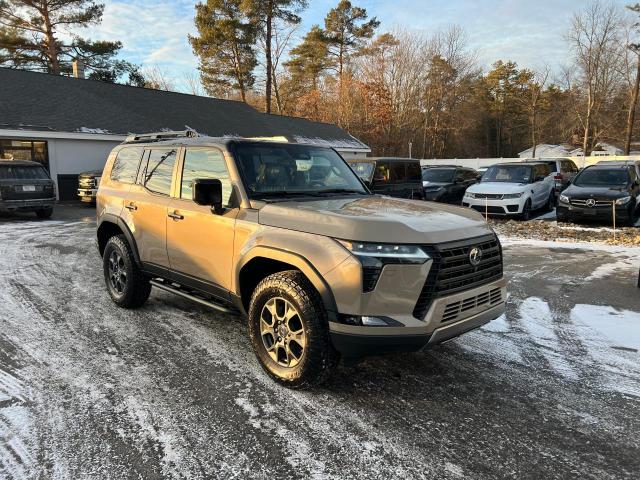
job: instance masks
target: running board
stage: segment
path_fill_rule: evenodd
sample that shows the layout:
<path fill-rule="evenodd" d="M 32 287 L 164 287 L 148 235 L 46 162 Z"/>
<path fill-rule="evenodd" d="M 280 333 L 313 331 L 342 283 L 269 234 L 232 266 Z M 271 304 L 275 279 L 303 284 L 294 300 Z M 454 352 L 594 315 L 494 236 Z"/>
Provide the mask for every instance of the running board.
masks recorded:
<path fill-rule="evenodd" d="M 150 281 L 151 285 L 160 289 L 174 294 L 224 313 L 235 315 L 240 314 L 237 310 L 229 308 L 217 303 L 212 302 L 208 300 L 185 291 L 179 287 L 162 282 L 158 280 L 152 279 Z"/>

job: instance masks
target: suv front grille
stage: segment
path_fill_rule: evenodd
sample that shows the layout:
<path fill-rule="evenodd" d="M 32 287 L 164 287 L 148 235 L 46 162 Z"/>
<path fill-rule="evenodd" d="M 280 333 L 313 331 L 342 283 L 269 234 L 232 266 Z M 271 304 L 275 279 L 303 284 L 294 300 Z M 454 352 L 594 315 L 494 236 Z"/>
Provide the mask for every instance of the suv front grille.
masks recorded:
<path fill-rule="evenodd" d="M 498 238 L 492 235 L 474 239 L 444 244 L 423 246 L 424 250 L 432 257 L 433 263 L 413 312 L 414 318 L 423 319 L 434 299 L 447 295 L 475 288 L 502 278 L 503 272 L 502 250 Z M 480 263 L 476 266 L 472 265 L 469 258 L 470 250 L 475 247 L 479 247 L 483 254 Z"/>
<path fill-rule="evenodd" d="M 476 193 L 475 196 L 476 199 L 485 199 L 498 200 L 502 200 L 504 196 L 504 194 L 494 194 Z"/>
<path fill-rule="evenodd" d="M 596 200 L 595 203 L 594 207 L 611 207 L 612 205 L 612 201 L 610 200 Z M 572 199 L 571 198 L 570 203 L 575 206 L 587 206 L 586 204 L 587 200 L 585 199 Z"/>

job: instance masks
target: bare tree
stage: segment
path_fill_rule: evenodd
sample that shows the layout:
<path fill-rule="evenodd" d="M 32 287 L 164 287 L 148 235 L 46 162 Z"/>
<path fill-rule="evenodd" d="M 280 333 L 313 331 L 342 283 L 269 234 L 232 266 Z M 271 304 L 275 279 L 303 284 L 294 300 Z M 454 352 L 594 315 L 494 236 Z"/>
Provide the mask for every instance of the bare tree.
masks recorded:
<path fill-rule="evenodd" d="M 572 23 L 567 38 L 570 43 L 574 54 L 576 68 L 579 70 L 581 85 L 584 90 L 584 109 L 580 117 L 583 130 L 583 147 L 584 155 L 588 156 L 602 130 L 597 128 L 598 115 L 610 100 L 618 82 L 623 48 L 620 37 L 621 25 L 621 16 L 617 7 L 612 3 L 604 3 L 598 0 L 592 0 L 584 9 L 573 16 Z"/>
<path fill-rule="evenodd" d="M 198 96 L 205 96 L 205 92 L 202 83 L 200 75 L 192 71 L 190 71 L 184 74 L 184 82 L 186 86 L 187 93 Z"/>
<path fill-rule="evenodd" d="M 538 136 L 539 128 L 538 120 L 544 97 L 543 97 L 550 73 L 550 69 L 547 65 L 533 72 L 528 86 L 529 94 L 527 107 L 529 115 L 532 146 L 532 157 L 536 159 L 536 151 L 539 140 Z"/>
<path fill-rule="evenodd" d="M 164 70 L 158 65 L 154 65 L 143 69 L 143 75 L 145 79 L 145 87 L 158 90 L 171 91 L 177 91 L 174 79 Z"/>

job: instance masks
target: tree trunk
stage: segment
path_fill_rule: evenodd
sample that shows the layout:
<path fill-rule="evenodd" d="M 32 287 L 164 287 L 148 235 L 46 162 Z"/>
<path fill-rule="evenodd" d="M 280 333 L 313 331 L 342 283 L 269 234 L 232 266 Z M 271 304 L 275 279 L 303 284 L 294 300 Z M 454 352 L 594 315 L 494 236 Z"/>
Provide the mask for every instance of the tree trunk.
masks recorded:
<path fill-rule="evenodd" d="M 274 96 L 275 94 L 276 105 L 278 110 L 278 114 L 283 114 L 283 107 L 282 100 L 280 94 L 278 83 L 276 75 L 274 70 L 272 77 L 273 85 Z"/>
<path fill-rule="evenodd" d="M 267 114 L 271 113 L 272 82 L 272 73 L 273 69 L 272 62 L 272 28 L 274 8 L 274 0 L 268 0 L 268 8 L 266 22 L 266 46 L 265 50 L 266 56 L 266 97 L 265 95 L 266 106 L 265 110 Z"/>
<path fill-rule="evenodd" d="M 590 153 L 589 148 L 589 144 L 591 125 L 591 119 L 593 107 L 591 85 L 588 88 L 587 111 L 584 128 L 583 147 L 583 156 L 586 158 Z"/>
<path fill-rule="evenodd" d="M 624 151 L 624 155 L 630 155 L 633 130 L 635 122 L 636 110 L 640 88 L 640 52 L 638 56 L 636 77 L 631 101 L 629 108 L 626 131 L 626 138 Z"/>
<path fill-rule="evenodd" d="M 533 146 L 532 151 L 532 158 L 536 158 L 537 143 L 536 132 L 536 125 L 537 121 L 536 117 L 536 113 L 535 108 L 532 113 L 531 123 L 532 143 Z"/>
<path fill-rule="evenodd" d="M 48 3 L 44 1 L 42 13 L 45 25 L 46 49 L 46 55 L 49 60 L 51 69 L 50 73 L 58 75 L 60 74 L 60 67 L 56 42 L 56 40 L 51 23 L 50 15 L 48 9 Z"/>

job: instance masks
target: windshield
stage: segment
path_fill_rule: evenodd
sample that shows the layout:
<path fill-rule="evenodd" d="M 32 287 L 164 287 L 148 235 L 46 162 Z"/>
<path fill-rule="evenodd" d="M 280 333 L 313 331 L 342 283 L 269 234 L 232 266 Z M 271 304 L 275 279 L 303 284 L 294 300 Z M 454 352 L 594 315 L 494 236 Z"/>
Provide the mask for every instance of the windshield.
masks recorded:
<path fill-rule="evenodd" d="M 423 170 L 422 175 L 423 181 L 438 183 L 449 183 L 453 182 L 456 169 L 441 169 L 431 168 Z"/>
<path fill-rule="evenodd" d="M 597 169 L 585 169 L 575 180 L 573 185 L 585 187 L 591 186 L 594 187 L 619 187 L 626 186 L 629 180 L 629 176 L 626 169 L 613 169 L 609 170 Z"/>
<path fill-rule="evenodd" d="M 374 169 L 374 162 L 355 162 L 349 164 L 354 171 L 362 180 L 367 181 L 371 181 Z"/>
<path fill-rule="evenodd" d="M 481 181 L 482 183 L 491 182 L 517 183 L 519 184 L 529 183 L 532 177 L 531 166 L 511 165 L 496 165 L 491 167 L 490 167 L 482 177 Z"/>
<path fill-rule="evenodd" d="M 356 175 L 340 156 L 334 151 L 327 148 L 286 144 L 238 144 L 235 149 L 236 157 L 240 172 L 251 197 L 256 198 L 286 194 L 316 194 L 342 192 L 368 194 Z"/>
<path fill-rule="evenodd" d="M 32 180 L 41 180 L 49 178 L 45 170 L 39 166 L 0 166 L 0 179 Z"/>

